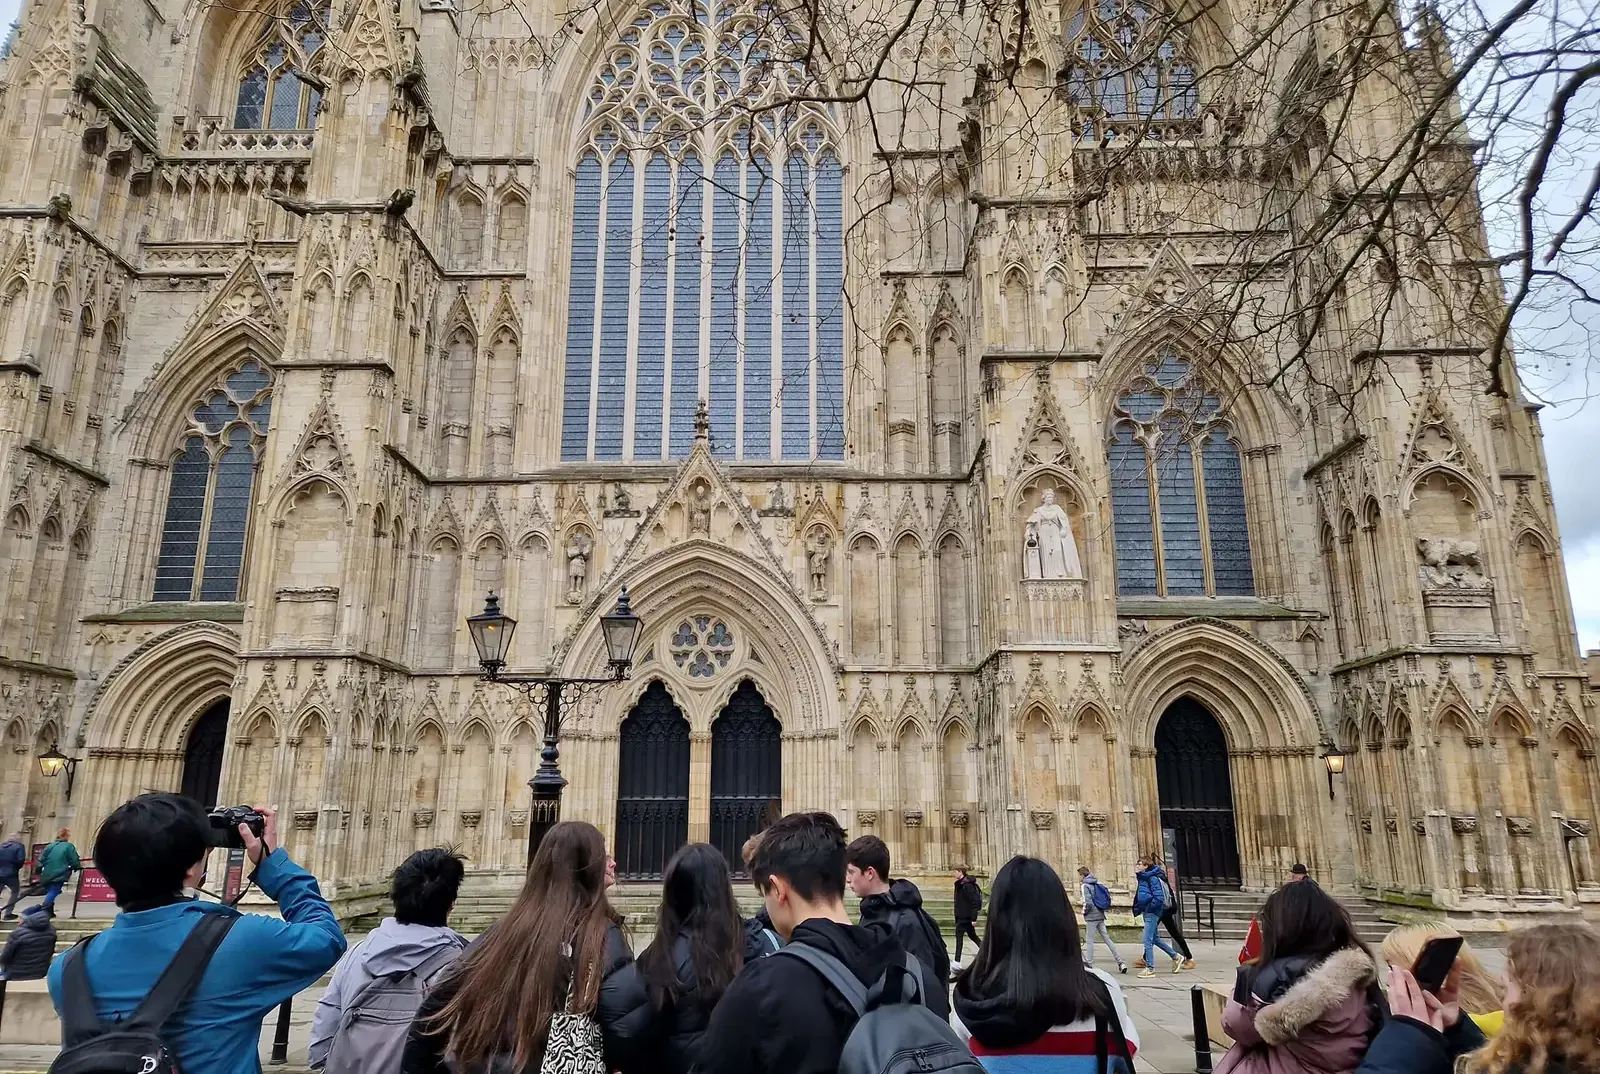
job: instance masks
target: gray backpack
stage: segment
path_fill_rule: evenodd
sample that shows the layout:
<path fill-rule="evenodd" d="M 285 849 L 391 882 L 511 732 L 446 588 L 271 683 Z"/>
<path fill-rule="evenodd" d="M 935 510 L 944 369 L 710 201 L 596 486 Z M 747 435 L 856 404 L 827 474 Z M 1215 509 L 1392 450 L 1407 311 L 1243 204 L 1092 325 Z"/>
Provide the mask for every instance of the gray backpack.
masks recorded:
<path fill-rule="evenodd" d="M 435 977 L 459 957 L 465 949 L 446 944 L 412 970 L 371 977 L 355 994 L 344 1009 L 339 1026 L 332 1040 L 323 1070 L 331 1074 L 398 1074 L 410 1026 Z"/>
<path fill-rule="evenodd" d="M 844 963 L 827 953 L 802 943 L 790 943 L 772 957 L 793 956 L 807 963 L 850 1003 L 859 1017 L 844 1044 L 838 1067 L 839 1074 L 983 1074 L 983 1068 L 947 1023 L 936 1015 L 923 1003 L 921 967 L 909 952 L 901 966 L 890 968 L 869 991 Z M 887 1000 L 885 993 L 891 974 L 901 976 L 899 1001 Z"/>

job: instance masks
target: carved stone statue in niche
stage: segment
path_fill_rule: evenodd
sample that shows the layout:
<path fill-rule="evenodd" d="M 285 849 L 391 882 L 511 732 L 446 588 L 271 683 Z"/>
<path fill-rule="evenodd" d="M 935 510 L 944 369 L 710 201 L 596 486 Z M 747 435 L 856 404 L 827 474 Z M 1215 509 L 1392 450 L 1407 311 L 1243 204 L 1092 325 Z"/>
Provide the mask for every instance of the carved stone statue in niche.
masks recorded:
<path fill-rule="evenodd" d="M 707 535 L 710 531 L 712 500 L 711 489 L 704 483 L 697 485 L 691 490 L 688 507 L 688 521 L 691 534 Z"/>
<path fill-rule="evenodd" d="M 810 595 L 814 601 L 825 601 L 828 596 L 828 567 L 831 556 L 831 542 L 827 533 L 821 529 L 814 529 L 807 539 L 806 550 Z"/>
<path fill-rule="evenodd" d="M 1047 488 L 1043 493 L 1043 501 L 1027 519 L 1024 538 L 1024 579 L 1049 579 L 1082 578 L 1083 573 L 1069 517 L 1063 508 L 1055 502 L 1055 492 Z"/>
<path fill-rule="evenodd" d="M 568 584 L 567 601 L 574 604 L 581 603 L 586 588 L 588 571 L 593 548 L 593 540 L 584 529 L 576 529 L 569 535 L 565 550 L 568 567 Z"/>
<path fill-rule="evenodd" d="M 1417 543 L 1421 560 L 1420 575 L 1424 588 L 1431 589 L 1460 588 L 1481 588 L 1489 583 L 1484 571 L 1477 542 L 1446 537 L 1421 537 Z"/>

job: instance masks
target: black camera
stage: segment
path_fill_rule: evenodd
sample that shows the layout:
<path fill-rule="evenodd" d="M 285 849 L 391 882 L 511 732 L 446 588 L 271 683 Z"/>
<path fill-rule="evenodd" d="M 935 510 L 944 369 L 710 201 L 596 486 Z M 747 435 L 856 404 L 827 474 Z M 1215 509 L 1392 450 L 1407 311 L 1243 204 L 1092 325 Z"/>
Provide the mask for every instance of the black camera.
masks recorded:
<path fill-rule="evenodd" d="M 245 824 L 258 839 L 263 838 L 265 815 L 250 806 L 239 805 L 218 808 L 209 812 L 208 846 L 242 849 L 244 844 L 238 829 L 239 824 Z"/>

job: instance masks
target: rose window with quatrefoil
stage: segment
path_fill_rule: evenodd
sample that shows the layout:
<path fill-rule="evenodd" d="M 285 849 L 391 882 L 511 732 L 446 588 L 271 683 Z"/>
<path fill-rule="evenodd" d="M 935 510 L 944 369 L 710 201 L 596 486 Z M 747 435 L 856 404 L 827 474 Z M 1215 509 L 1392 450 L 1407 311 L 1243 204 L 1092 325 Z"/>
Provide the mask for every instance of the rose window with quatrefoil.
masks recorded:
<path fill-rule="evenodd" d="M 710 679 L 730 664 L 734 651 L 734 636 L 724 622 L 709 616 L 696 616 L 682 621 L 670 639 L 668 649 L 675 664 L 684 670 L 691 679 Z"/>

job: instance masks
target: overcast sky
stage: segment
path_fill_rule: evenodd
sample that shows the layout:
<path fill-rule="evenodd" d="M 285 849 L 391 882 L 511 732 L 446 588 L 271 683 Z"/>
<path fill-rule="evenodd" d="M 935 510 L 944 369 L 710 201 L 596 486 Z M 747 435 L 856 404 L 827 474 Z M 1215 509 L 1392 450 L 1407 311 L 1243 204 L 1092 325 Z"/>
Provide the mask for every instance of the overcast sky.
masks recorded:
<path fill-rule="evenodd" d="M 1600 648 L 1600 496 L 1596 496 L 1596 470 L 1600 465 L 1600 404 L 1589 382 L 1600 370 L 1581 359 L 1600 335 L 1600 315 L 1560 305 L 1535 312 L 1517 326 L 1524 353 L 1561 351 L 1577 358 L 1569 363 L 1522 363 L 1528 390 L 1551 403 L 1541 414 L 1552 487 L 1564 543 L 1564 554 L 1582 648 Z M 1576 197 L 1594 160 L 1559 155 L 1553 163 L 1553 200 Z M 1486 176 L 1487 200 L 1492 204 L 1514 179 L 1514 175 Z M 9 25 L 17 16 L 22 0 L 0 0 L 0 26 Z M 1513 234 L 1510 221 L 1490 215 L 1491 236 Z M 1600 289 L 1600 265 L 1588 264 L 1586 280 Z M 1490 15 L 1508 6 L 1507 0 L 1484 0 Z M 1578 0 L 1578 18 L 1593 11 L 1593 0 Z M 1574 104 L 1600 108 L 1599 92 Z M 1592 241 L 1600 225 L 1591 218 L 1588 234 Z M 1579 152 L 1593 154 L 1592 145 L 1573 146 Z"/>

